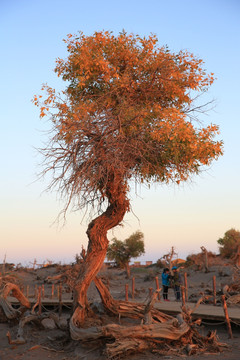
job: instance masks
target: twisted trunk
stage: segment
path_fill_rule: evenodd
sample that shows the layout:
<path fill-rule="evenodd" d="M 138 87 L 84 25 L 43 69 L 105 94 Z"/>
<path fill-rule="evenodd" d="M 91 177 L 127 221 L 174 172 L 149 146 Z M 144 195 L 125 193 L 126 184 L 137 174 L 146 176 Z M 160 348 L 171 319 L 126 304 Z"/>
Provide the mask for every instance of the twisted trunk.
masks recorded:
<path fill-rule="evenodd" d="M 89 240 L 87 254 L 82 265 L 75 287 L 75 309 L 71 321 L 73 321 L 74 325 L 80 327 L 84 324 L 85 317 L 88 311 L 87 292 L 89 286 L 91 282 L 96 276 L 101 268 L 105 258 L 108 246 L 107 231 L 117 225 L 122 221 L 125 214 L 129 209 L 129 201 L 126 196 L 127 190 L 127 186 L 117 179 L 114 173 L 108 182 L 108 187 L 105 195 L 108 199 L 109 204 L 105 212 L 96 218 L 89 224 L 87 232 L 88 238 Z"/>

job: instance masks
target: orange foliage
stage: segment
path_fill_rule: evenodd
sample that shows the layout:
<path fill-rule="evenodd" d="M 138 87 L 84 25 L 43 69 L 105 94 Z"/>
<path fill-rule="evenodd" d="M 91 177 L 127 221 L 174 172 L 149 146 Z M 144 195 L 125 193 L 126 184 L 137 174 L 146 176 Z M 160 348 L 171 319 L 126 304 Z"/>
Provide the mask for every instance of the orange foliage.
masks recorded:
<path fill-rule="evenodd" d="M 167 47 L 159 47 L 157 37 L 153 35 L 144 38 L 123 32 L 116 36 L 107 31 L 95 33 L 91 36 L 85 36 L 82 32 L 74 36 L 70 34 L 65 41 L 69 54 L 66 60 L 57 58 L 55 71 L 67 84 L 66 89 L 61 96 L 56 94 L 55 90 L 44 84 L 43 89 L 48 94 L 43 102 L 41 96 L 34 96 L 33 103 L 40 107 L 40 118 L 49 114 L 55 133 L 51 146 L 45 153 L 47 159 L 52 161 L 51 169 L 57 170 L 61 168 L 62 172 L 54 180 L 54 186 L 59 179 L 71 199 L 81 193 L 86 204 L 86 197 L 92 200 L 98 198 L 98 192 L 104 200 L 109 183 L 109 174 L 116 172 L 124 184 L 131 178 L 138 182 L 148 181 L 167 182 L 172 181 L 178 183 L 187 180 L 190 175 L 199 172 L 201 166 L 208 165 L 222 154 L 222 142 L 213 140 L 219 130 L 217 125 L 202 127 L 194 118 L 194 98 L 198 92 L 205 92 L 214 80 L 213 74 L 207 74 L 203 67 L 203 61 L 187 51 L 172 54 Z"/>

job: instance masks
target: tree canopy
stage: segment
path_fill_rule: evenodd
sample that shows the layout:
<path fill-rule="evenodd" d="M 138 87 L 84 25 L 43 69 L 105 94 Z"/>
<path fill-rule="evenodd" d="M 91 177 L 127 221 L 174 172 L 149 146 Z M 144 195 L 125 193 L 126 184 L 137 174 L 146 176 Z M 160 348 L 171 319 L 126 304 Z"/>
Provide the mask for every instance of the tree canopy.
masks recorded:
<path fill-rule="evenodd" d="M 108 260 L 113 260 L 118 266 L 122 268 L 126 268 L 129 277 L 130 274 L 129 269 L 129 263 L 132 258 L 136 258 L 145 253 L 144 240 L 144 236 L 142 232 L 136 231 L 129 237 L 123 241 L 116 239 L 118 238 L 113 238 L 110 243 L 107 250 L 107 256 Z"/>
<path fill-rule="evenodd" d="M 226 231 L 223 237 L 218 239 L 217 241 L 220 246 L 219 249 L 222 256 L 227 258 L 231 258 L 235 256 L 239 246 L 240 246 L 240 231 L 233 229 L 233 228 L 227 231 Z"/>
<path fill-rule="evenodd" d="M 137 183 L 148 182 L 179 182 L 187 180 L 192 174 L 198 173 L 202 166 L 209 165 L 222 154 L 222 142 L 213 140 L 218 131 L 218 126 L 213 124 L 203 127 L 196 119 L 201 107 L 193 105 L 196 94 L 205 92 L 214 80 L 213 74 L 206 74 L 203 61 L 187 51 L 181 51 L 177 53 L 170 52 L 167 46 L 159 46 L 157 37 L 153 35 L 146 38 L 124 32 L 116 36 L 112 32 L 102 31 L 89 36 L 83 34 L 69 35 L 65 41 L 69 55 L 66 60 L 57 58 L 55 71 L 66 83 L 66 89 L 60 94 L 48 85 L 42 85 L 47 97 L 34 96 L 33 102 L 40 107 L 40 117 L 48 116 L 51 120 L 53 133 L 49 145 L 43 151 L 46 162 L 45 171 L 53 171 L 53 180 L 49 188 L 57 186 L 60 194 L 67 197 L 66 209 L 72 200 L 77 209 L 90 204 L 99 205 L 109 198 L 109 184 L 113 181 L 127 191 L 128 181 L 133 178 Z"/>

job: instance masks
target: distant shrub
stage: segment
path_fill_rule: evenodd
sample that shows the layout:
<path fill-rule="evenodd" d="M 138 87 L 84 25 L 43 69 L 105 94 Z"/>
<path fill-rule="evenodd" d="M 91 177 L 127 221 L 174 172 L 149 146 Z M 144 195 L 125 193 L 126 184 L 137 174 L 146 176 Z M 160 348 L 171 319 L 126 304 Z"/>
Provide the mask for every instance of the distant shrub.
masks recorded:
<path fill-rule="evenodd" d="M 158 259 L 156 265 L 158 268 L 165 268 L 166 266 L 166 262 L 164 260 L 160 259 Z"/>

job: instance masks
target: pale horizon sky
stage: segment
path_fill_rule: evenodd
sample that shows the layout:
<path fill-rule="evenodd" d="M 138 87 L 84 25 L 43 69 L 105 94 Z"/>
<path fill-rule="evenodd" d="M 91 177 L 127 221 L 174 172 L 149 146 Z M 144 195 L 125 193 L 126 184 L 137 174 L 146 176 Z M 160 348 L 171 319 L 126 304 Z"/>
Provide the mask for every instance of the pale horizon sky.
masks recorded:
<path fill-rule="evenodd" d="M 215 99 L 215 107 L 211 112 L 200 117 L 204 124 L 213 123 L 220 125 L 220 137 L 224 142 L 224 155 L 206 171 L 179 187 L 162 185 L 154 186 L 150 189 L 142 188 L 136 198 L 134 186 L 130 194 L 132 207 L 134 214 L 126 214 L 124 226 L 108 233 L 109 240 L 115 236 L 122 240 L 139 229 L 144 233 L 146 254 L 137 260 L 150 260 L 155 261 L 168 252 L 173 245 L 180 258 L 184 258 L 191 253 L 199 253 L 202 245 L 211 251 L 218 252 L 217 240 L 230 228 L 240 229 L 240 123 L 239 119 L 240 79 L 239 65 L 240 53 L 240 2 L 236 0 L 169 1 L 155 0 L 138 0 L 115 2 L 108 0 L 86 2 L 79 0 L 44 0 L 37 2 L 29 0 L 0 0 L 0 27 L 2 55 L 0 59 L 1 84 L 0 88 L 1 118 L 0 152 L 1 156 L 0 220 L 0 236 L 1 240 L 0 263 L 6 254 L 7 262 L 22 263 L 30 262 L 35 258 L 40 262 L 47 260 L 69 262 L 74 261 L 75 254 L 80 252 L 82 244 L 87 247 L 87 217 L 80 213 L 69 213 L 64 227 L 53 224 L 63 204 L 59 203 L 56 194 L 46 193 L 47 181 L 36 181 L 37 175 L 41 170 L 39 166 L 40 159 L 36 151 L 47 139 L 48 122 L 39 119 L 39 110 L 30 102 L 34 94 L 39 94 L 43 82 L 58 89 L 65 84 L 53 72 L 56 58 L 67 58 L 66 46 L 63 41 L 67 34 L 82 31 L 87 35 L 100 30 L 110 30 L 116 34 L 125 29 L 127 32 L 147 36 L 153 33 L 157 35 L 160 45 L 168 45 L 170 50 L 176 52 L 182 49 L 186 49 L 204 60 L 207 72 L 213 72 L 217 79 L 206 96 L 206 100 Z"/>

